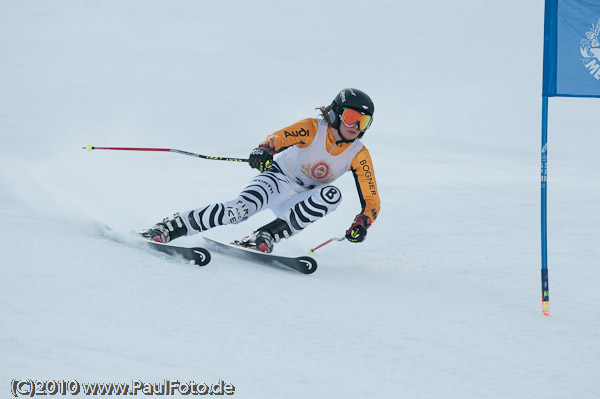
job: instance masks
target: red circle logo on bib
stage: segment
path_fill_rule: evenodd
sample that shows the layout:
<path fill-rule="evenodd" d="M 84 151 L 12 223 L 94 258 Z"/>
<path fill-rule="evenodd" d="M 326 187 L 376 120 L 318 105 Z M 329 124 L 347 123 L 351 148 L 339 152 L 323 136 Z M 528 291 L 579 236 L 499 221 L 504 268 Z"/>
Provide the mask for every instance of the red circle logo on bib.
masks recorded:
<path fill-rule="evenodd" d="M 321 180 L 327 178 L 329 174 L 330 168 L 328 164 L 324 162 L 319 162 L 310 169 L 311 176 L 315 179 L 317 180 Z"/>

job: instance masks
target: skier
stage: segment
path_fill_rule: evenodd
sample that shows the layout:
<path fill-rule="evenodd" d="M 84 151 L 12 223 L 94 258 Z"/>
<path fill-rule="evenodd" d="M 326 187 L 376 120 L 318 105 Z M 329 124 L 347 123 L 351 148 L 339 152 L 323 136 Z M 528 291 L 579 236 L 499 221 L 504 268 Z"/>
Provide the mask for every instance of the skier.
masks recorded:
<path fill-rule="evenodd" d="M 261 171 L 238 196 L 227 202 L 211 204 L 204 207 L 177 213 L 171 219 L 166 218 L 149 229 L 142 230 L 140 234 L 146 238 L 157 242 L 166 243 L 183 236 L 196 234 L 217 226 L 239 223 L 265 209 L 270 209 L 276 214 L 276 219 L 235 243 L 244 247 L 271 254 L 275 243 L 298 233 L 309 225 L 335 210 L 341 201 L 341 191 L 330 183 L 349 170 L 353 172 L 362 208 L 346 232 L 345 237 L 349 242 L 361 242 L 366 238 L 367 230 L 379 215 L 380 203 L 373 166 L 369 152 L 359 140 L 370 126 L 373 118 L 374 106 L 369 96 L 360 90 L 348 88 L 341 91 L 329 106 L 316 108 L 321 112 L 322 119 L 312 118 L 302 120 L 270 135 L 252 151 L 249 157 L 249 165 Z"/>

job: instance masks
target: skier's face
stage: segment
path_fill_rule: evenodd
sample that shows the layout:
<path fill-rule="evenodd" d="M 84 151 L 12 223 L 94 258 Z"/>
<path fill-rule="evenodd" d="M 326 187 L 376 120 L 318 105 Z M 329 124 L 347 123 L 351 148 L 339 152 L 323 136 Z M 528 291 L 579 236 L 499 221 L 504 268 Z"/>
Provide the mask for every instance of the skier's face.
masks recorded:
<path fill-rule="evenodd" d="M 351 127 L 346 126 L 343 122 L 342 124 L 341 122 L 339 130 L 340 134 L 344 139 L 349 141 L 355 139 L 359 136 L 361 132 L 357 124 Z"/>

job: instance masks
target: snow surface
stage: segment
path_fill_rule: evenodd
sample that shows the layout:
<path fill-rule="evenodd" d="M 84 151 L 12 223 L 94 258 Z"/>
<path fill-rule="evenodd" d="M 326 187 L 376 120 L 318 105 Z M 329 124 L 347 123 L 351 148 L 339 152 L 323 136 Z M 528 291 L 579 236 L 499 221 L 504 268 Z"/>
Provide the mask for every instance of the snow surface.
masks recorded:
<path fill-rule="evenodd" d="M 323 2 L 147 0 L 27 1 L 0 0 L 0 170 L 1 274 L 0 396 L 8 398 L 11 379 L 76 379 L 82 382 L 160 382 L 166 378 L 211 383 L 222 379 L 235 385 L 235 398 L 535 398 L 599 398 L 600 335 L 598 281 L 599 262 L 598 101 L 593 99 L 551 99 L 549 139 L 549 224 L 550 318 L 541 315 L 539 199 L 543 1 L 368 1 Z M 363 140 L 374 159 L 383 211 L 363 244 L 333 243 L 318 251 L 319 271 L 310 276 L 215 255 L 210 266 L 200 268 L 108 239 L 98 232 L 97 222 L 126 232 L 148 226 L 174 212 L 232 198 L 255 173 L 245 165 L 195 159 L 172 153 L 83 152 L 82 145 L 168 147 L 212 155 L 243 157 L 268 134 L 300 119 L 316 116 L 315 107 L 328 104 L 344 86 L 368 91 L 377 106 L 373 126 Z M 360 208 L 351 174 L 337 180 L 345 199 L 336 212 L 277 248 L 278 253 L 300 255 L 310 247 L 343 233 Z M 206 235 L 223 241 L 238 238 L 272 219 L 268 211 L 242 224 L 210 231 Z M 185 244 L 202 243 L 197 236 L 180 240 Z"/>

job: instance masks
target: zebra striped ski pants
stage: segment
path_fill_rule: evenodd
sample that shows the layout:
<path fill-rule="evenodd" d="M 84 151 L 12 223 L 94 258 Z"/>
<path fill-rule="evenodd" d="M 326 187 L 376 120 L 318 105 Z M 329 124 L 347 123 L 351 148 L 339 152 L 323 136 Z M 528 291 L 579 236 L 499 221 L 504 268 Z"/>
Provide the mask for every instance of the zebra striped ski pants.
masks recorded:
<path fill-rule="evenodd" d="M 334 211 L 341 201 L 341 193 L 337 187 L 331 185 L 319 186 L 315 188 L 308 188 L 293 181 L 275 167 L 271 170 L 263 172 L 255 177 L 242 191 L 238 196 L 227 202 L 211 204 L 204 207 L 185 211 L 179 213 L 188 230 L 188 235 L 196 234 L 217 226 L 239 223 L 246 220 L 255 214 L 266 209 L 271 209 L 276 216 L 286 221 L 292 230 L 292 235 L 296 234 L 312 223 Z"/>

